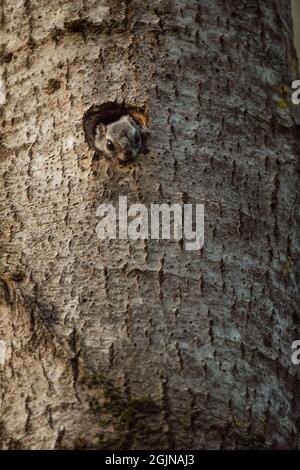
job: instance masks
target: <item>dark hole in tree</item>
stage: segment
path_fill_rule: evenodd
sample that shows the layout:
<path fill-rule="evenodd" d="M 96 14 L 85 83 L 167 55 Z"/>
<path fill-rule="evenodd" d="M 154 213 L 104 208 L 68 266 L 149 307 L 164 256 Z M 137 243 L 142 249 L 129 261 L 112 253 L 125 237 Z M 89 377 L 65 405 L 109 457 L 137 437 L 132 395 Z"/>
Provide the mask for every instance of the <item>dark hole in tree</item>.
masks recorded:
<path fill-rule="evenodd" d="M 100 122 L 107 125 L 120 119 L 124 115 L 128 114 L 132 116 L 135 121 L 142 126 L 147 124 L 147 119 L 145 115 L 143 110 L 130 106 L 126 106 L 125 104 L 121 104 L 114 102 L 106 102 L 106 103 L 91 106 L 84 114 L 83 119 L 83 126 L 85 137 L 86 142 L 88 143 L 89 147 L 94 149 L 94 141 L 95 131 L 97 126 Z"/>

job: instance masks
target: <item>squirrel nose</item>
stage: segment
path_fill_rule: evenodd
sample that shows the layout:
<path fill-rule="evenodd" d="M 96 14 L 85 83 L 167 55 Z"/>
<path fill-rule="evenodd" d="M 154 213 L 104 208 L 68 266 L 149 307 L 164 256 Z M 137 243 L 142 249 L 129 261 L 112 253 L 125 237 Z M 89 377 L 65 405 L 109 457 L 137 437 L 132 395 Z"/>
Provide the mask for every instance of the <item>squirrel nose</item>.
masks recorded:
<path fill-rule="evenodd" d="M 124 148 L 124 153 L 127 154 L 131 154 L 132 152 L 132 148 L 131 143 L 128 139 L 125 143 Z"/>

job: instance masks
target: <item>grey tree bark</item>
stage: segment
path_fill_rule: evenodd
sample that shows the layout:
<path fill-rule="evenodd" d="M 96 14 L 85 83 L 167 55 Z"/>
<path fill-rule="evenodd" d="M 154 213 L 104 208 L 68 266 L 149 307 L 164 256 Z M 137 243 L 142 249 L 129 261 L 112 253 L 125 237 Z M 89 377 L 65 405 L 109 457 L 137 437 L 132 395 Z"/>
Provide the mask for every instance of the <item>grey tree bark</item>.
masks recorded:
<path fill-rule="evenodd" d="M 299 70 L 300 72 L 299 56 L 300 58 L 300 3 L 296 0 L 292 0 L 292 13 L 294 32 L 294 41 L 298 59 Z"/>
<path fill-rule="evenodd" d="M 299 370 L 291 362 L 291 343 L 299 337 L 299 118 L 291 100 L 291 82 L 297 78 L 297 63 L 292 41 L 290 2 L 286 0 L 259 1 L 163 0 L 75 0 L 2 0 L 0 41 L 1 171 L 1 280 L 0 339 L 2 346 L 0 373 L 1 448 L 207 449 L 266 448 L 299 448 Z M 119 195 L 127 195 L 129 203 L 205 203 L 205 244 L 201 252 L 186 251 L 181 242 L 167 241 L 98 240 L 96 233 L 96 207 L 104 201 L 117 202 Z M 82 117 L 90 106 L 110 101 L 122 102 L 143 112 L 151 128 L 147 155 L 140 155 L 136 162 L 125 166 L 102 158 L 96 163 L 83 138 Z"/>

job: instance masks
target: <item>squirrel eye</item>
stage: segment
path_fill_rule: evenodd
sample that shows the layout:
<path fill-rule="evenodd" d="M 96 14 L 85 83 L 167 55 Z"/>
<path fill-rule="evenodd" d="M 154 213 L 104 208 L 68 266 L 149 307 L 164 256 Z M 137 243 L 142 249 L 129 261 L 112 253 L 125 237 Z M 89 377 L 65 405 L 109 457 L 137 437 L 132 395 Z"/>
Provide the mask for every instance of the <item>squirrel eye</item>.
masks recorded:
<path fill-rule="evenodd" d="M 115 147 L 111 140 L 107 140 L 106 145 L 106 146 L 109 151 L 113 151 Z"/>

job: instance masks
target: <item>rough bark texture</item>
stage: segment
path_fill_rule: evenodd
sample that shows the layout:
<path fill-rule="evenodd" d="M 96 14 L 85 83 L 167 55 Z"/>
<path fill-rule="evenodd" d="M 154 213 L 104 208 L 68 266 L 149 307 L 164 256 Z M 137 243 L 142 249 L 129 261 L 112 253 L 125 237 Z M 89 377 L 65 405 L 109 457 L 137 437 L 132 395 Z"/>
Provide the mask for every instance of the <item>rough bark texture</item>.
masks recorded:
<path fill-rule="evenodd" d="M 300 50 L 300 3 L 296 0 L 292 0 L 292 14 L 293 18 L 294 34 L 294 41 L 297 53 L 298 58 L 298 62 L 299 64 Z M 299 65 L 299 73 L 300 71 L 300 63 Z"/>
<path fill-rule="evenodd" d="M 299 120 L 290 99 L 290 83 L 298 77 L 293 41 L 289 0 L 256 1 L 186 0 L 119 1 L 113 0 L 1 0 L 1 85 L 0 89 L 1 123 L 1 275 L 0 338 L 6 345 L 5 363 L 0 365 L 1 448 L 155 448 L 297 448 L 299 420 L 299 371 L 291 362 L 291 342 L 299 338 L 299 218 L 296 212 L 299 201 Z M 199 252 L 186 252 L 182 243 L 166 241 L 99 241 L 96 234 L 96 207 L 104 201 L 117 202 L 119 195 L 127 195 L 130 202 L 205 203 L 205 247 Z M 151 126 L 148 155 L 141 155 L 135 164 L 123 166 L 103 159 L 92 164 L 92 154 L 83 139 L 82 116 L 90 106 L 108 101 L 124 102 L 143 111 Z"/>

